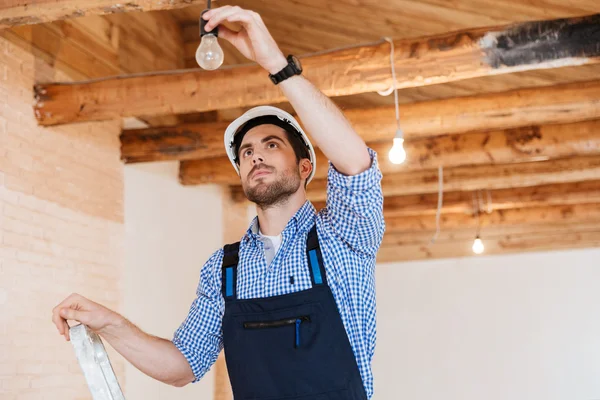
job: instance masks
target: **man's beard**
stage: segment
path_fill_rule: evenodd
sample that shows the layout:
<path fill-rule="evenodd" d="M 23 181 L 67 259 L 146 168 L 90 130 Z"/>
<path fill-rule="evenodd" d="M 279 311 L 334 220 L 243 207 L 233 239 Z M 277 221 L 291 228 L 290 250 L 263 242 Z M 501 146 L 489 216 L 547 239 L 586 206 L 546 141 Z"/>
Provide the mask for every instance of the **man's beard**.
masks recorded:
<path fill-rule="evenodd" d="M 255 203 L 259 207 L 263 209 L 269 208 L 281 204 L 285 203 L 290 196 L 297 192 L 301 183 L 301 178 L 298 169 L 294 167 L 287 169 L 283 174 L 277 176 L 279 179 L 271 183 L 259 183 L 251 187 L 243 187 L 246 196 L 250 201 Z M 272 173 L 276 172 L 271 168 Z"/>

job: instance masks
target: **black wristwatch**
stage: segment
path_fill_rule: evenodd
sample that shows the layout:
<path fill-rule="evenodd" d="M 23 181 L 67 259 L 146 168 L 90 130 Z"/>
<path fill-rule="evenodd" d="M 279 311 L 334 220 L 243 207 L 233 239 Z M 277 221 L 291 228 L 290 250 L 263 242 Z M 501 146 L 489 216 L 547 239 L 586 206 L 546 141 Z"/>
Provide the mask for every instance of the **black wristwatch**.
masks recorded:
<path fill-rule="evenodd" d="M 303 70 L 299 59 L 292 55 L 288 55 L 287 59 L 288 65 L 276 74 L 269 74 L 271 81 L 276 85 L 285 80 L 293 76 L 301 74 Z"/>

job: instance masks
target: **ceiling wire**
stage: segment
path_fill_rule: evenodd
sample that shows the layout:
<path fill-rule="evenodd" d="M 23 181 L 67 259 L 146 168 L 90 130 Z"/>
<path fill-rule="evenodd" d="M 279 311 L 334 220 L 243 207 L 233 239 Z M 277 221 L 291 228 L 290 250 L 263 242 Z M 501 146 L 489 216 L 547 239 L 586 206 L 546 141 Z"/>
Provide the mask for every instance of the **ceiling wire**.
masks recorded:
<path fill-rule="evenodd" d="M 377 91 L 378 94 L 382 96 L 389 96 L 392 92 L 395 93 L 395 99 L 397 104 L 397 96 L 396 79 L 395 75 L 394 52 L 394 44 L 392 39 L 388 37 L 383 37 L 382 40 L 386 41 L 391 44 L 390 60 L 392 71 L 393 82 L 391 87 L 385 90 L 381 91 Z"/>
<path fill-rule="evenodd" d="M 303 58 L 328 54 L 338 51 L 354 49 L 365 47 L 376 46 L 384 43 L 386 40 L 380 39 L 381 40 L 370 42 L 365 42 L 349 45 L 342 46 L 334 48 L 301 54 L 298 58 Z M 181 68 L 183 69 L 178 69 L 159 71 L 149 71 L 127 74 L 126 76 L 131 78 L 135 77 L 160 76 L 178 74 L 184 72 L 189 72 L 189 69 Z M 114 78 L 109 76 L 107 77 L 100 77 L 81 81 L 61 82 L 61 85 L 70 86 L 82 84 L 89 84 L 108 80 Z M 222 66 L 219 70 L 234 70 L 243 67 L 256 66 L 256 62 L 249 62 L 240 64 Z"/>
<path fill-rule="evenodd" d="M 377 92 L 383 96 L 388 96 L 393 90 L 394 96 L 395 110 L 397 126 L 397 132 L 401 132 L 399 106 L 397 84 L 395 69 L 394 44 L 393 40 L 388 37 L 381 38 L 390 44 L 390 63 L 392 75 L 392 87 L 385 91 Z M 436 213 L 436 231 L 430 241 L 429 245 L 434 244 L 440 234 L 441 228 L 440 224 L 442 205 L 443 207 L 443 165 L 438 166 L 438 201 Z"/>
<path fill-rule="evenodd" d="M 480 205 L 479 203 L 475 192 L 473 192 L 473 212 L 474 214 L 477 218 L 477 223 L 476 238 L 480 237 L 481 222 L 480 217 Z"/>
<path fill-rule="evenodd" d="M 443 167 L 441 164 L 438 168 L 438 201 L 436 213 L 436 231 L 434 235 L 431 239 L 429 244 L 431 245 L 434 244 L 438 237 L 441 230 L 440 223 L 441 212 L 443 204 Z"/>
<path fill-rule="evenodd" d="M 394 44 L 392 39 L 388 37 L 381 38 L 389 43 L 390 43 L 390 61 L 392 76 L 392 87 L 387 90 L 392 90 L 394 94 L 395 111 L 396 117 L 397 126 L 397 130 L 401 130 L 400 123 L 399 103 L 398 98 L 397 83 L 395 70 L 394 53 Z"/>

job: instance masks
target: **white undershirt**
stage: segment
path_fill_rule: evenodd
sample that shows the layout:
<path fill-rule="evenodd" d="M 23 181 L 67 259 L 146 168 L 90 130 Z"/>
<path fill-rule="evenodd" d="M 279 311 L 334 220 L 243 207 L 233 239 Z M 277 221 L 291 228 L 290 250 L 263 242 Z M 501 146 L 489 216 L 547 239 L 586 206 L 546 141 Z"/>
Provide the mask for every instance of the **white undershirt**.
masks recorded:
<path fill-rule="evenodd" d="M 281 244 L 281 238 L 282 240 L 281 234 L 276 236 L 268 236 L 261 233 L 260 228 L 258 233 L 259 233 L 261 240 L 264 244 L 265 258 L 268 266 L 269 266 L 277 253 Z"/>

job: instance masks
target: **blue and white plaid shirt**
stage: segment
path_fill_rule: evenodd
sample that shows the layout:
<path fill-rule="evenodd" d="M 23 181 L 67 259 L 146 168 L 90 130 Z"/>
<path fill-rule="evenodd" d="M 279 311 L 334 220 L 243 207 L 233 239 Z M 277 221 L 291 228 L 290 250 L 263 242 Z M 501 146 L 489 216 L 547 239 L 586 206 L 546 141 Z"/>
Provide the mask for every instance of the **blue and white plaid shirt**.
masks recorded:
<path fill-rule="evenodd" d="M 288 222 L 282 233 L 282 243 L 273 261 L 267 266 L 264 254 L 264 243 L 259 239 L 257 217 L 240 242 L 237 288 L 238 299 L 260 298 L 287 294 L 312 288 L 306 256 L 306 241 L 309 230 L 316 224 L 328 280 L 355 356 L 368 397 L 373 397 L 373 379 L 371 365 L 376 339 L 375 257 L 381 243 L 385 227 L 383 216 L 383 197 L 381 187 L 381 176 L 375 151 L 368 149 L 372 162 L 369 169 L 357 175 L 347 176 L 339 173 L 329 161 L 326 207 L 317 213 L 311 202 L 307 201 Z M 223 249 L 218 249 L 202 267 L 196 298 L 192 304 L 188 316 L 175 333 L 172 341 L 187 359 L 194 373 L 196 382 L 210 369 L 223 347 L 222 326 L 225 305 L 221 290 Z"/>

